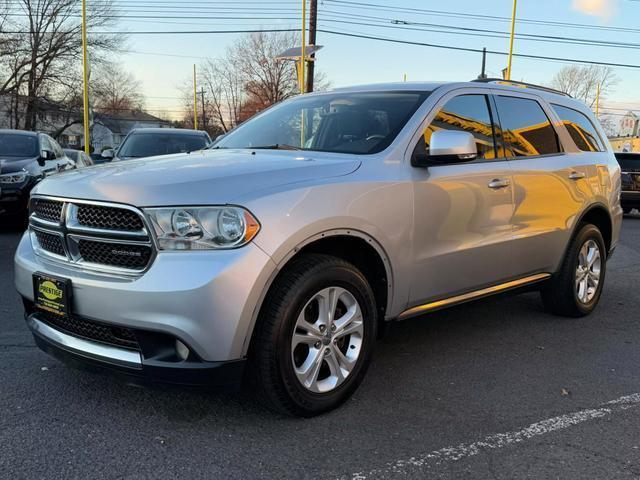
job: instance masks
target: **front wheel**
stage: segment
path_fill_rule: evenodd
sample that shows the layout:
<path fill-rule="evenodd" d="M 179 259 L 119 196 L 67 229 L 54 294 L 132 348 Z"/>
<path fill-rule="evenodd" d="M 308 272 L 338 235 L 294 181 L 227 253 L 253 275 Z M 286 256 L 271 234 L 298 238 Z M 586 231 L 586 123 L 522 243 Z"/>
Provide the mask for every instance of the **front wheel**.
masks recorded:
<path fill-rule="evenodd" d="M 579 317 L 587 315 L 593 311 L 599 302 L 605 280 L 607 252 L 603 238 L 599 229 L 591 224 L 582 224 L 573 238 L 560 269 L 542 289 L 541 294 L 546 310 L 558 315 L 573 317 Z"/>
<path fill-rule="evenodd" d="M 252 367 L 255 381 L 267 405 L 281 412 L 302 416 L 313 416 L 335 408 L 347 400 L 361 382 L 369 363 L 376 336 L 376 306 L 373 293 L 365 277 L 352 265 L 338 258 L 326 255 L 310 254 L 296 259 L 277 279 L 259 319 L 252 345 Z"/>

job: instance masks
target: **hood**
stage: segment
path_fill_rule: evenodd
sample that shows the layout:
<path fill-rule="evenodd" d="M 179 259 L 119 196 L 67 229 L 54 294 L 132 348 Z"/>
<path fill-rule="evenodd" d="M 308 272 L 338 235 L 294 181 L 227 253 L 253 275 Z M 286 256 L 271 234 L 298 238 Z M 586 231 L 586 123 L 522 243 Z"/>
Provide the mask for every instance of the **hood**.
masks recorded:
<path fill-rule="evenodd" d="M 350 156 L 325 156 L 321 161 L 314 158 L 315 152 L 250 150 L 207 150 L 191 153 L 124 161 L 66 172 L 47 179 L 38 184 L 33 193 L 55 196 L 126 203 L 141 207 L 171 205 L 197 205 L 233 203 L 234 199 L 249 193 L 282 185 L 349 174 L 359 167 L 361 161 Z"/>
<path fill-rule="evenodd" d="M 22 158 L 10 157 L 0 157 L 0 174 L 12 173 L 24 170 L 31 171 L 33 170 L 34 163 L 38 159 L 31 157 Z"/>

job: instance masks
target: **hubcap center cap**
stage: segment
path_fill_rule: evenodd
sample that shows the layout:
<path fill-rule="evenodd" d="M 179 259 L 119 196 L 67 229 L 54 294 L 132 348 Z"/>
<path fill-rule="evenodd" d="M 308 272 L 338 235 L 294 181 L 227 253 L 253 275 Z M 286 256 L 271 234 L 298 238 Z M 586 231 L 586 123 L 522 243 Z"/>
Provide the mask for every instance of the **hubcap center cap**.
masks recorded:
<path fill-rule="evenodd" d="M 322 341 L 323 345 L 327 346 L 331 343 L 332 337 L 332 335 L 328 332 L 322 337 Z"/>

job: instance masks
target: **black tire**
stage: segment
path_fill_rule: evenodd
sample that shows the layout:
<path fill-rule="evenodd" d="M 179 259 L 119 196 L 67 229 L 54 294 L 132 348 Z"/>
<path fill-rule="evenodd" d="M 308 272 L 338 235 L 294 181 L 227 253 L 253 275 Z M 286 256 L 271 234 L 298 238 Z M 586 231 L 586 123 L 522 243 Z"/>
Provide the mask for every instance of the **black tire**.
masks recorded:
<path fill-rule="evenodd" d="M 261 311 L 253 338 L 250 353 L 250 376 L 260 398 L 266 406 L 279 412 L 291 415 L 309 417 L 334 409 L 344 402 L 353 394 L 365 375 L 376 339 L 377 311 L 375 299 L 371 288 L 363 274 L 351 264 L 333 256 L 318 254 L 306 254 L 296 259 L 277 278 Z M 324 393 L 316 393 L 307 389 L 295 375 L 291 341 L 298 317 L 317 292 L 333 286 L 347 290 L 359 304 L 362 315 L 363 334 L 359 354 L 351 371 L 342 382 L 333 389 Z"/>
<path fill-rule="evenodd" d="M 546 311 L 557 315 L 576 318 L 588 315 L 595 309 L 601 296 L 606 274 L 607 250 L 601 232 L 595 225 L 586 223 L 580 225 L 569 246 L 559 270 L 545 285 L 540 292 Z M 587 302 L 580 301 L 576 287 L 576 274 L 579 263 L 579 256 L 580 250 L 590 239 L 594 241 L 598 246 L 601 257 L 600 275 L 598 285 L 592 298 Z"/>

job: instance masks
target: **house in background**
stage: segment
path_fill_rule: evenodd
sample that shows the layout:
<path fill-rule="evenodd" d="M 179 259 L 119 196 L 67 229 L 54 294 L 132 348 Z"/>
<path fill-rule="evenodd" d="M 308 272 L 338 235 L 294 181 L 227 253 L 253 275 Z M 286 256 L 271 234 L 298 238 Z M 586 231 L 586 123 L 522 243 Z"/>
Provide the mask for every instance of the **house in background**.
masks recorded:
<path fill-rule="evenodd" d="M 120 114 L 104 114 L 96 113 L 94 116 L 91 134 L 91 143 L 95 152 L 100 152 L 106 148 L 115 148 L 119 146 L 130 131 L 137 128 L 173 128 L 171 122 L 161 119 L 143 111 L 137 110 Z"/>
<path fill-rule="evenodd" d="M 619 137 L 637 137 L 640 133 L 640 112 L 628 111 L 620 121 Z"/>

